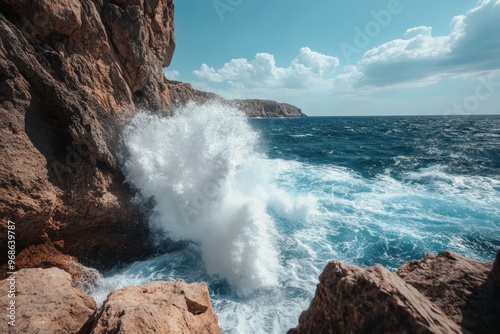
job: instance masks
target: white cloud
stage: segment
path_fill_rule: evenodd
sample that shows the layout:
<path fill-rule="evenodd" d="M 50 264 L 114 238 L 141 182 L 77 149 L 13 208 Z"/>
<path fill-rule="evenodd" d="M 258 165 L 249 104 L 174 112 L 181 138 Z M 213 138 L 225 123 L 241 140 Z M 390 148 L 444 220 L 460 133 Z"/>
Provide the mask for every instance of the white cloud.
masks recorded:
<path fill-rule="evenodd" d="M 500 1 L 487 0 L 481 2 L 464 15 L 456 16 L 451 22 L 451 34 L 444 36 L 432 36 L 432 27 L 416 27 L 407 30 L 402 39 L 394 40 L 367 51 L 356 67 L 356 71 L 362 73 L 353 84 L 358 87 L 380 87 L 411 84 L 420 85 L 438 80 L 442 78 L 467 75 L 472 76 L 482 72 L 500 69 L 500 5 Z"/>
<path fill-rule="evenodd" d="M 194 71 L 195 75 L 200 79 L 207 80 L 213 82 L 226 82 L 234 86 L 245 87 L 249 88 L 256 87 L 279 88 L 288 88 L 292 89 L 316 86 L 323 84 L 333 77 L 340 60 L 336 57 L 326 55 L 313 51 L 309 47 L 304 47 L 300 51 L 297 57 L 286 68 L 277 66 L 273 55 L 266 53 L 257 53 L 254 60 L 250 60 L 242 58 L 238 59 L 233 59 L 225 64 L 219 69 L 215 69 L 204 63 L 199 70 Z"/>
<path fill-rule="evenodd" d="M 294 96 L 298 94 L 306 96 L 312 92 L 319 93 L 331 92 L 344 93 L 368 93 L 381 89 L 400 87 L 419 87 L 436 83 L 443 79 L 449 78 L 477 76 L 486 72 L 500 71 L 500 0 L 482 0 L 473 8 L 463 15 L 456 16 L 451 21 L 449 34 L 442 36 L 432 36 L 432 27 L 420 26 L 407 29 L 402 38 L 389 41 L 367 51 L 357 64 L 341 67 L 338 57 L 318 53 L 307 47 L 300 49 L 299 54 L 285 67 L 277 66 L 274 56 L 268 53 L 257 53 L 254 59 L 250 60 L 243 58 L 231 60 L 218 69 L 205 64 L 193 73 L 202 81 L 229 85 L 231 93 L 241 96 Z"/>
<path fill-rule="evenodd" d="M 164 70 L 164 74 L 167 79 L 171 80 L 175 80 L 179 78 L 180 74 L 180 72 L 178 71 L 170 71 Z"/>

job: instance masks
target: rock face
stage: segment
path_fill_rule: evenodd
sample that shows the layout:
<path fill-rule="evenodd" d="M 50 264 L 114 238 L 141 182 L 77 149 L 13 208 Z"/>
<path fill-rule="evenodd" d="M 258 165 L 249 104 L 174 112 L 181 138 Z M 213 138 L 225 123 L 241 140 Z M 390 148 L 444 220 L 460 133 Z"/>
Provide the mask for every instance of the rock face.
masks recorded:
<path fill-rule="evenodd" d="M 432 253 L 423 259 L 406 263 L 395 274 L 379 266 L 364 269 L 335 261 L 329 263 L 320 277 L 315 296 L 308 310 L 301 314 L 298 327 L 288 333 L 394 333 L 398 332 L 423 333 L 500 333 L 500 289 L 494 286 L 493 281 L 495 276 L 490 263 L 481 263 L 450 252 L 443 252 L 437 255 Z M 500 261 L 500 251 L 495 262 Z"/>
<path fill-rule="evenodd" d="M 500 288 L 500 249 L 497 254 L 496 258 L 493 265 L 492 276 L 493 281 L 494 285 L 498 288 Z"/>
<path fill-rule="evenodd" d="M 415 333 L 461 333 L 460 327 L 451 320 L 436 306 L 414 288 L 404 282 L 401 278 L 378 265 L 370 268 L 364 269 L 332 260 L 326 267 L 320 277 L 315 296 L 312 301 L 309 309 L 301 314 L 298 327 L 288 333 Z"/>
<path fill-rule="evenodd" d="M 494 272 L 491 263 L 483 263 L 466 258 L 451 252 L 443 252 L 437 255 L 431 254 L 420 260 L 405 263 L 397 273 L 403 280 L 418 290 L 448 315 L 451 319 L 464 328 L 474 333 L 500 333 L 500 291 L 495 290 L 493 283 Z M 500 259 L 498 255 L 496 262 Z"/>
<path fill-rule="evenodd" d="M 123 117 L 141 107 L 157 110 L 169 108 L 170 104 L 162 68 L 170 63 L 174 49 L 173 0 L 115 1 L 90 0 L 52 1 L 0 0 L 0 156 L 0 238 L 4 238 L 8 218 L 16 223 L 17 249 L 21 250 L 35 242 L 45 231 L 51 240 L 64 240 L 66 252 L 76 256 L 84 263 L 100 267 L 131 259 L 149 251 L 147 224 L 140 210 L 129 203 L 132 194 L 119 170 L 114 146 L 116 134 L 114 130 L 117 119 Z"/>
<path fill-rule="evenodd" d="M 70 274 L 75 284 L 80 278 L 84 276 L 85 268 L 73 257 L 60 252 L 64 246 L 62 242 L 53 244 L 46 234 L 45 232 L 41 237 L 32 244 L 20 252 L 16 257 L 16 269 L 35 268 L 49 268 L 56 267 L 64 270 Z M 5 273 L 9 271 L 6 266 L 5 266 L 0 274 L 0 278 L 3 279 L 7 277 Z"/>
<path fill-rule="evenodd" d="M 83 264 L 101 268 L 152 253 L 145 214 L 129 201 L 133 195 L 120 171 L 116 156 L 117 130 L 121 119 L 125 119 L 141 108 L 169 114 L 174 106 L 193 100 L 201 103 L 209 99 L 222 99 L 214 94 L 194 90 L 189 84 L 166 80 L 162 68 L 169 65 L 175 48 L 174 29 L 174 0 L 70 0 L 66 1 L 52 0 L 0 0 L 0 157 L 0 251 L 5 252 L 6 225 L 8 218 L 16 223 L 17 247 L 19 251 L 34 243 L 45 232 L 52 241 L 64 241 L 66 253 L 77 256 Z M 250 103 L 257 111 L 249 110 L 250 115 L 275 115 L 280 112 L 290 115 L 293 107 L 267 102 L 255 102 Z"/>
<path fill-rule="evenodd" d="M 72 286 L 71 276 L 62 270 L 57 268 L 44 269 L 38 268 L 36 269 L 23 269 L 18 271 L 15 280 L 16 291 L 15 303 L 16 307 L 15 318 L 15 333 L 60 334 L 77 333 L 96 309 L 95 301 L 91 298 Z M 10 285 L 10 280 L 2 280 L 0 284 L 0 291 L 2 295 L 0 299 L 1 333 L 9 333 L 7 326 L 7 311 L 9 300 L 6 295 Z"/>
<path fill-rule="evenodd" d="M 126 288 L 112 292 L 94 317 L 95 317 L 91 334 L 118 333 L 143 333 L 210 334 L 220 334 L 217 317 L 211 305 L 207 286 L 203 283 L 196 283 L 188 284 L 180 280 L 176 282 L 155 282 L 142 286 Z"/>

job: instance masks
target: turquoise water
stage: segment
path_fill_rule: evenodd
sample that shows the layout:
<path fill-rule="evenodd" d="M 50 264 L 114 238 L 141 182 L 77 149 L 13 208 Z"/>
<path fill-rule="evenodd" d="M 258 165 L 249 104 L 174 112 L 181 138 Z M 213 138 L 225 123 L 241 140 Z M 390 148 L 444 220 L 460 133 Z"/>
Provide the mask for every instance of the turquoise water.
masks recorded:
<path fill-rule="evenodd" d="M 300 312 L 307 308 L 314 294 L 319 275 L 328 261 L 335 259 L 363 266 L 380 263 L 394 271 L 405 261 L 424 257 L 427 253 L 449 250 L 483 261 L 492 260 L 500 246 L 500 116 L 448 117 L 361 117 L 282 119 L 246 119 L 235 111 L 215 105 L 200 107 L 191 105 L 169 120 L 143 114 L 136 117 L 124 131 L 125 150 L 122 155 L 123 167 L 127 180 L 143 195 L 137 199 L 153 201 L 154 206 L 149 223 L 156 229 L 158 242 L 168 238 L 186 240 L 185 246 L 177 250 L 106 273 L 93 294 L 100 303 L 112 289 L 159 280 L 204 281 L 208 283 L 213 304 L 225 333 L 284 333 L 296 324 Z"/>

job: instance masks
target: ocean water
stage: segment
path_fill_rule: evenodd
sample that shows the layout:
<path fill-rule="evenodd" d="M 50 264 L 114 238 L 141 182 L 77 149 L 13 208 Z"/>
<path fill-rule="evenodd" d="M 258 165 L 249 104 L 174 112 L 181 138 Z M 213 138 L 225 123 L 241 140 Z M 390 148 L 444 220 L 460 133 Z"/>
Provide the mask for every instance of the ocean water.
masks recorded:
<path fill-rule="evenodd" d="M 500 246 L 500 116 L 396 117 L 315 117 L 296 119 L 246 119 L 239 111 L 213 104 L 201 106 L 191 104 L 167 119 L 145 113 L 137 115 L 123 130 L 122 168 L 128 180 L 139 192 L 137 201 L 152 209 L 150 221 L 159 243 L 168 239 L 185 241 L 179 249 L 105 273 L 99 284 L 91 293 L 100 304 L 113 289 L 160 280 L 206 281 L 224 333 L 283 333 L 296 325 L 301 311 L 307 308 L 314 294 L 319 275 L 329 260 L 336 259 L 361 266 L 369 266 L 379 263 L 394 271 L 404 262 L 422 257 L 431 252 L 450 250 L 481 261 L 492 260 Z"/>

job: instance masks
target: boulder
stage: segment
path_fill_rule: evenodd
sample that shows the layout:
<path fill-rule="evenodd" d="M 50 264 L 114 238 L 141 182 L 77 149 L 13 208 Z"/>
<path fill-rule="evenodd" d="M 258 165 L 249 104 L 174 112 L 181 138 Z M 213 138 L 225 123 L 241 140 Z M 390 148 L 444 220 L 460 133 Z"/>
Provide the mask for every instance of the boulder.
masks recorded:
<path fill-rule="evenodd" d="M 499 321 L 500 309 L 500 299 L 493 285 L 493 280 L 490 274 L 492 270 L 492 264 L 479 262 L 452 252 L 445 251 L 438 254 L 431 254 L 422 259 L 403 264 L 397 273 L 405 282 L 413 286 L 435 304 L 451 319 L 465 329 L 475 333 L 500 333 Z"/>
<path fill-rule="evenodd" d="M 37 267 L 36 269 L 21 269 L 13 276 L 16 290 L 15 298 L 7 298 L 9 290 L 13 282 L 10 278 L 0 281 L 0 292 L 2 296 L 0 300 L 0 313 L 2 333 L 8 333 L 7 322 L 8 308 L 11 300 L 15 300 L 15 333 L 35 334 L 61 334 L 78 333 L 82 327 L 97 308 L 94 299 L 86 295 L 72 285 L 72 277 L 66 272 L 57 268 L 42 269 Z"/>
<path fill-rule="evenodd" d="M 462 333 L 461 328 L 450 319 L 435 305 L 413 287 L 407 284 L 398 276 L 379 265 L 364 269 L 332 260 L 326 267 L 320 277 L 316 292 L 308 310 L 301 314 L 298 327 L 289 331 L 290 334 L 308 333 L 446 333 Z"/>
<path fill-rule="evenodd" d="M 142 286 L 130 287 L 114 291 L 109 295 L 95 317 L 91 334 L 120 333 L 153 333 L 164 334 L 168 333 L 185 334 L 221 334 L 217 317 L 211 305 L 207 286 L 203 283 L 195 283 L 189 284 L 181 280 L 175 282 L 155 282 Z"/>

